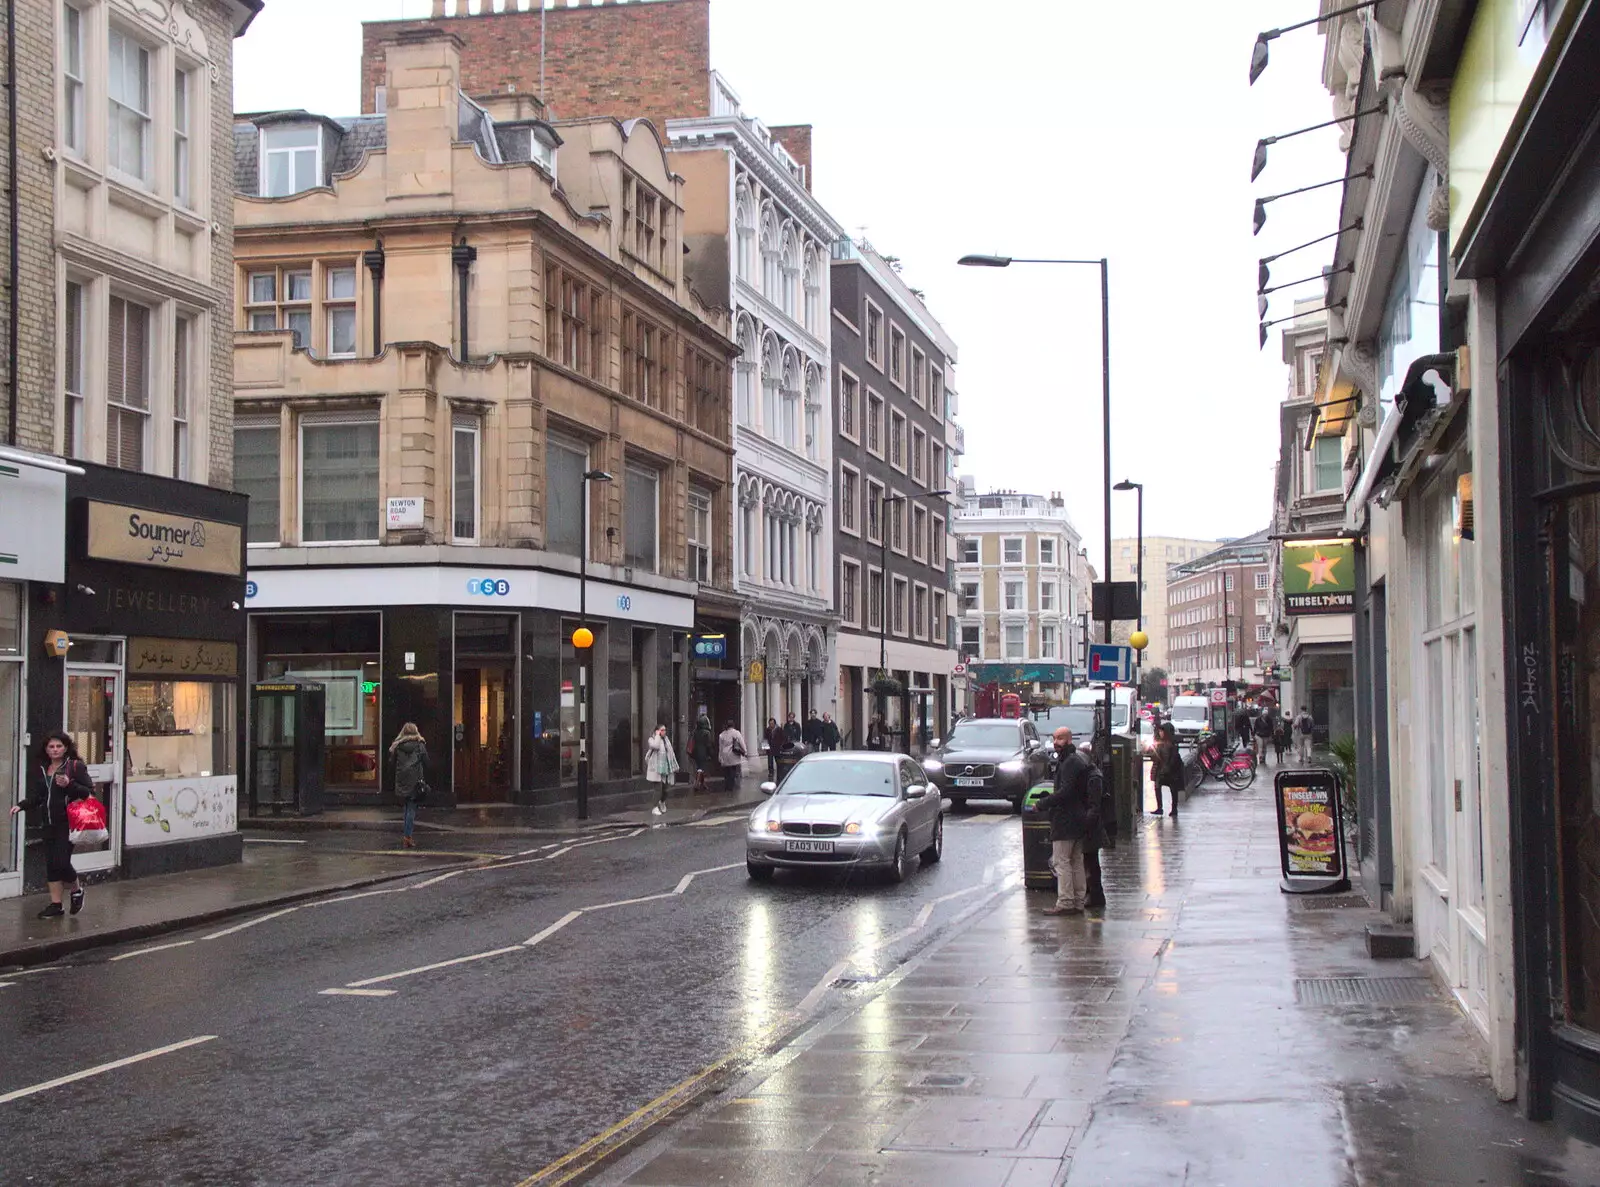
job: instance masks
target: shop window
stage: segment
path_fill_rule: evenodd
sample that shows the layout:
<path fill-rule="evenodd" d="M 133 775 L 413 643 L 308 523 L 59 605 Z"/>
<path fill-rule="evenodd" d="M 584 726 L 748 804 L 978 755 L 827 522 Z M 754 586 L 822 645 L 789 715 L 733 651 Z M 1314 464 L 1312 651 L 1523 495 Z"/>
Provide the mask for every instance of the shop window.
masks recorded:
<path fill-rule="evenodd" d="M 253 544 L 275 544 L 279 542 L 279 471 L 280 427 L 276 418 L 264 423 L 254 423 L 245 417 L 236 420 L 234 432 L 234 489 L 249 496 L 247 532 L 247 542 Z"/>
<path fill-rule="evenodd" d="M 182 830 L 182 823 L 200 804 L 178 795 L 168 808 L 158 789 L 146 790 L 142 800 L 133 784 L 178 780 L 199 780 L 235 775 L 236 738 L 235 685 L 229 682 L 191 682 L 129 679 L 128 687 L 126 743 L 128 755 L 129 807 L 130 816 L 152 815 L 157 829 L 164 820 L 174 827 L 161 832 Z M 195 800 L 209 798 L 201 791 Z"/>
<path fill-rule="evenodd" d="M 626 469 L 624 521 L 624 564 L 648 572 L 655 572 L 657 568 L 659 524 L 659 474 L 643 466 L 629 464 Z"/>
<path fill-rule="evenodd" d="M 377 615 L 299 615 L 265 619 L 260 625 L 260 680 L 274 680 L 297 677 L 322 683 L 325 690 L 325 782 L 329 788 L 377 792 L 379 788 L 379 743 L 380 621 Z"/>
<path fill-rule="evenodd" d="M 337 543 L 378 542 L 380 534 L 378 475 L 379 424 L 375 415 L 327 421 L 313 418 L 301 422 L 301 541 L 308 543 Z"/>
<path fill-rule="evenodd" d="M 453 428 L 452 539 L 457 544 L 477 543 L 480 494 L 479 467 L 480 462 L 479 423 L 476 418 L 462 417 L 454 419 Z"/>

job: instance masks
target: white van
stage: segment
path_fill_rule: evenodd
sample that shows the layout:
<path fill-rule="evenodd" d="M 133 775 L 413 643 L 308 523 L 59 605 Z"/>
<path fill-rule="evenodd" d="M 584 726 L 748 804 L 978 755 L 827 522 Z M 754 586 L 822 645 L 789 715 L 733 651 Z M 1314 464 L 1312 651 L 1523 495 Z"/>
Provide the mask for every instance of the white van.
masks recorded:
<path fill-rule="evenodd" d="M 1137 740 L 1137 722 L 1135 718 L 1135 707 L 1136 689 L 1130 685 L 1115 685 L 1110 688 L 1112 709 L 1111 732 Z M 1069 705 L 1102 705 L 1105 700 L 1105 689 L 1099 685 L 1072 690 L 1069 699 Z"/>
<path fill-rule="evenodd" d="M 1210 727 L 1210 702 L 1208 697 L 1193 695 L 1180 695 L 1174 699 L 1171 712 L 1167 718 L 1173 725 L 1180 745 L 1191 746 L 1195 744 L 1200 734 Z"/>

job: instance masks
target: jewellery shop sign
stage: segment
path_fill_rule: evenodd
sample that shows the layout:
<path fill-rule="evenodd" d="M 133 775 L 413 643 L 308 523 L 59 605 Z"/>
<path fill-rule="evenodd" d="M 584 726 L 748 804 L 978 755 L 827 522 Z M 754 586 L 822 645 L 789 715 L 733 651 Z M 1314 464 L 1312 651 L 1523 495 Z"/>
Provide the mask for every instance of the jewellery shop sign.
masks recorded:
<path fill-rule="evenodd" d="M 236 525 L 98 501 L 87 502 L 87 557 L 97 559 L 191 572 L 210 573 L 237 577 L 243 574 L 241 527 Z"/>

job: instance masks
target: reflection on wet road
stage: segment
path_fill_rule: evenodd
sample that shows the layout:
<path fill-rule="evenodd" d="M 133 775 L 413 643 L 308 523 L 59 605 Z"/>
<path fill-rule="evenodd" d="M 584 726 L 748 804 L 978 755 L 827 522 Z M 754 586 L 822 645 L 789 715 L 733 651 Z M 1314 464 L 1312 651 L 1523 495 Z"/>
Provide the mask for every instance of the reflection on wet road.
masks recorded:
<path fill-rule="evenodd" d="M 355 894 L 83 956 L 7 982 L 0 1033 L 0 1112 L 11 1136 L 0 1150 L 0 1182 L 21 1182 L 38 1165 L 75 1184 L 144 1182 L 311 1183 L 514 1183 L 717 1061 L 770 1044 L 805 1010 L 823 1008 L 891 970 L 1021 865 L 1016 819 L 974 811 L 950 817 L 944 860 L 895 887 L 871 878 L 805 871 L 756 886 L 744 875 L 742 822 L 657 830 L 511 854 L 499 864 Z M 63 1144 L 58 1124 L 66 1109 L 95 1120 Z"/>

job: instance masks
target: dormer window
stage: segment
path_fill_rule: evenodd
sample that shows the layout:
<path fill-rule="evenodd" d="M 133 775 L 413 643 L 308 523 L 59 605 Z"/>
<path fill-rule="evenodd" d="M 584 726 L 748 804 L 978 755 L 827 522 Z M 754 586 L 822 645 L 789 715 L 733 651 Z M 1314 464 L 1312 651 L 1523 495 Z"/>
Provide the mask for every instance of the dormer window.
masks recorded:
<path fill-rule="evenodd" d="M 266 127 L 261 130 L 261 156 L 260 189 L 263 197 L 284 197 L 322 185 L 321 150 L 321 129 L 313 124 L 287 124 Z"/>

